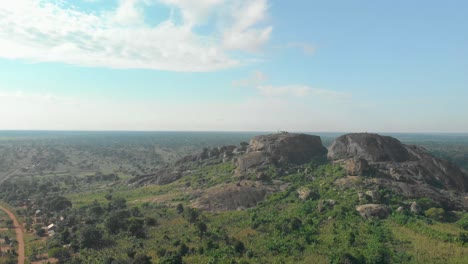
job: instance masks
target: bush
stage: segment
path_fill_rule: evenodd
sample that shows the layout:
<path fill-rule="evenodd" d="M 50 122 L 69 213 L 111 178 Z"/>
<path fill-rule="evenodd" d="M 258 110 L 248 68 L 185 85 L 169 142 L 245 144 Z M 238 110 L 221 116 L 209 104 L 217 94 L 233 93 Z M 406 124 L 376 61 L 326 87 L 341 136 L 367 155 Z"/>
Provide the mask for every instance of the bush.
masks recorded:
<path fill-rule="evenodd" d="M 198 219 L 199 214 L 198 213 L 195 209 L 188 207 L 188 208 L 184 210 L 184 218 L 190 223 L 195 223 Z"/>
<path fill-rule="evenodd" d="M 465 230 L 468 230 L 468 215 L 466 212 L 456 223 L 459 227 Z"/>
<path fill-rule="evenodd" d="M 135 257 L 132 263 L 133 264 L 152 264 L 151 259 L 153 259 L 149 256 L 145 255 L 139 255 Z"/>
<path fill-rule="evenodd" d="M 234 249 L 237 253 L 242 254 L 245 252 L 245 247 L 244 243 L 240 241 L 236 241 L 234 245 Z"/>
<path fill-rule="evenodd" d="M 133 235 L 138 238 L 145 238 L 146 236 L 146 234 L 144 228 L 144 220 L 140 218 L 132 217 L 127 221 L 128 225 L 128 229 L 127 230 Z"/>
<path fill-rule="evenodd" d="M 434 207 L 425 211 L 425 216 L 438 221 L 444 221 L 445 217 L 445 213 L 444 209 L 440 208 L 434 208 Z"/>
<path fill-rule="evenodd" d="M 182 264 L 182 256 L 178 254 L 172 254 L 168 256 L 162 257 L 159 263 L 162 264 Z"/>
<path fill-rule="evenodd" d="M 178 203 L 180 204 L 178 204 L 176 209 L 178 214 L 182 214 L 184 212 L 184 208 L 182 204 Z"/>
<path fill-rule="evenodd" d="M 459 236 L 459 240 L 462 245 L 468 244 L 468 233 L 460 233 Z"/>
<path fill-rule="evenodd" d="M 204 222 L 198 221 L 196 225 L 199 232 L 199 235 L 202 236 L 207 232 L 207 226 Z"/>
<path fill-rule="evenodd" d="M 70 257 L 70 253 L 69 253 L 68 249 L 58 247 L 54 247 L 48 251 L 48 256 L 51 258 L 56 258 L 60 260 L 62 260 L 66 259 Z"/>
<path fill-rule="evenodd" d="M 158 224 L 157 220 L 153 217 L 146 217 L 145 220 L 145 224 L 148 226 L 157 226 Z"/>
<path fill-rule="evenodd" d="M 81 230 L 79 238 L 80 246 L 82 248 L 96 248 L 103 245 L 103 234 L 102 230 L 95 226 L 90 225 L 85 227 Z"/>
<path fill-rule="evenodd" d="M 432 200 L 432 199 L 424 197 L 425 198 L 420 198 L 416 201 L 417 203 L 423 211 L 431 208 L 440 206 L 440 205 Z"/>
<path fill-rule="evenodd" d="M 180 243 L 179 252 L 178 250 L 179 255 L 184 256 L 188 254 L 189 250 L 188 246 L 184 243 L 182 243 L 181 245 Z"/>
<path fill-rule="evenodd" d="M 378 264 L 389 263 L 389 252 L 388 248 L 385 247 L 384 243 L 381 243 L 376 240 L 378 239 L 371 239 L 371 240 L 367 242 L 367 246 L 363 251 L 363 255 L 365 259 L 365 263 L 374 264 Z"/>

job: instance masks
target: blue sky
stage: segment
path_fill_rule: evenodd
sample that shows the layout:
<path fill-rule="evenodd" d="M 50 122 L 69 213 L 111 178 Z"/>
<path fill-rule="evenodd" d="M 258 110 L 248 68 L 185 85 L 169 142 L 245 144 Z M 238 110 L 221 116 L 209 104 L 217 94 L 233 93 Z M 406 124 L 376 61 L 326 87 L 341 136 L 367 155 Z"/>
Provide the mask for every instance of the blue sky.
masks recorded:
<path fill-rule="evenodd" d="M 16 0 L 0 4 L 0 129 L 117 130 L 144 130 L 315 131 L 430 132 L 468 132 L 468 1 L 365 1 L 195 0 L 76 0 L 72 1 Z"/>

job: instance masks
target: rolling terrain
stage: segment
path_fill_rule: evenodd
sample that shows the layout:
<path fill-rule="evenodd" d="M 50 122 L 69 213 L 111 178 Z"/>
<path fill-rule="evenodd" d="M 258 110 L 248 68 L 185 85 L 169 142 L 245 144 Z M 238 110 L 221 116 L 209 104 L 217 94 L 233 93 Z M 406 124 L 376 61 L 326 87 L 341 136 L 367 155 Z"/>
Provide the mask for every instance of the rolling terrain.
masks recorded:
<path fill-rule="evenodd" d="M 26 263 L 54 258 L 66 263 L 423 263 L 466 263 L 468 256 L 467 176 L 463 171 L 466 165 L 465 136 L 399 135 L 399 139 L 375 134 L 327 134 L 319 136 L 289 133 L 262 135 L 245 133 L 237 134 L 178 134 L 174 135 L 117 133 L 109 136 L 91 132 L 85 135 L 30 135 L 20 138 L 2 137 L 0 149 L 4 166 L 0 171 L 19 170 L 0 186 L 0 199 L 16 209 L 18 217 L 26 226 Z"/>

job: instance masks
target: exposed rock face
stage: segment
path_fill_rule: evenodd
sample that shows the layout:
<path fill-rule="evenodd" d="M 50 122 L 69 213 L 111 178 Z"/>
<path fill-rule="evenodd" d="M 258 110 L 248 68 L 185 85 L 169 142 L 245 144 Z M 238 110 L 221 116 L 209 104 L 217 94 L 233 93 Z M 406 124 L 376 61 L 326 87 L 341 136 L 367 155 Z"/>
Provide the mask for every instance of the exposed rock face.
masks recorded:
<path fill-rule="evenodd" d="M 190 162 L 200 162 L 211 159 L 223 159 L 223 162 L 227 162 L 227 161 L 231 160 L 234 155 L 234 151 L 237 147 L 234 145 L 226 145 L 228 146 L 216 147 L 211 149 L 205 148 L 203 149 L 201 153 L 186 156 L 178 160 L 175 164 L 175 165 L 179 165 L 184 164 Z"/>
<path fill-rule="evenodd" d="M 380 219 L 388 217 L 388 216 L 391 212 L 391 210 L 388 206 L 380 204 L 364 204 L 366 205 L 361 205 L 356 207 L 356 209 L 360 214 L 363 218 L 369 219 L 374 218 L 380 218 Z"/>
<path fill-rule="evenodd" d="M 302 187 L 297 190 L 297 191 L 299 199 L 302 199 L 300 200 L 304 201 L 310 198 L 312 193 L 312 190 L 308 188 L 304 187 Z"/>
<path fill-rule="evenodd" d="M 410 207 L 410 211 L 415 214 L 419 214 L 420 212 L 420 206 L 415 202 L 413 202 Z"/>
<path fill-rule="evenodd" d="M 378 134 L 360 133 L 344 135 L 336 139 L 332 144 L 328 153 L 328 157 L 333 160 L 356 158 L 363 159 L 369 161 L 392 161 L 396 162 L 409 161 L 411 157 L 406 148 L 396 139 L 391 137 L 376 135 Z"/>
<path fill-rule="evenodd" d="M 342 136 L 336 139 L 329 149 L 328 158 L 335 162 L 342 163 L 349 175 L 355 174 L 374 177 L 366 182 L 386 188 L 410 198 L 428 197 L 450 208 L 459 209 L 466 208 L 462 198 L 468 190 L 468 177 L 456 166 L 450 162 L 433 157 L 423 148 L 415 146 L 405 145 L 393 138 L 374 134 L 364 133 L 360 134 L 350 134 Z"/>
<path fill-rule="evenodd" d="M 327 150 L 322 144 L 320 137 L 311 135 L 288 133 L 282 133 L 278 134 L 268 135 L 254 137 L 251 141 L 247 152 L 259 151 L 267 153 L 277 162 L 281 163 L 300 164 L 309 162 L 315 158 L 325 156 L 327 152 Z"/>
<path fill-rule="evenodd" d="M 377 203 L 380 199 L 380 196 L 379 192 L 375 191 L 367 191 L 366 194 L 372 201 L 376 202 L 377 200 Z"/>
<path fill-rule="evenodd" d="M 205 191 L 205 193 L 192 204 L 193 207 L 208 211 L 223 211 L 236 210 L 248 208 L 255 206 L 258 202 L 263 201 L 266 195 L 273 190 L 271 187 L 267 187 L 258 182 L 254 184 L 250 182 L 244 182 L 240 184 L 232 184 L 216 186 Z"/>
<path fill-rule="evenodd" d="M 135 177 L 130 180 L 129 179 L 129 184 L 140 185 L 145 185 L 152 184 L 163 185 L 171 183 L 179 179 L 183 176 L 183 172 L 177 169 L 171 168 L 163 168 L 151 174 L 141 175 Z"/>
<path fill-rule="evenodd" d="M 306 163 L 316 159 L 326 160 L 327 149 L 322 144 L 320 137 L 304 134 L 280 133 L 270 135 L 258 136 L 253 138 L 250 143 L 242 142 L 238 145 L 230 145 L 212 148 L 205 148 L 200 152 L 196 154 L 186 156 L 180 159 L 172 166 L 157 170 L 150 174 L 136 176 L 129 181 L 129 184 L 138 185 L 157 184 L 161 185 L 173 182 L 190 173 L 190 163 L 196 163 L 199 165 L 210 165 L 228 162 L 231 162 L 237 165 L 237 175 L 250 170 L 256 172 L 259 180 L 269 180 L 268 175 L 261 171 L 270 165 L 298 165 Z"/>
<path fill-rule="evenodd" d="M 364 159 L 356 158 L 352 158 L 348 160 L 347 160 L 345 164 L 345 168 L 348 175 L 353 176 L 361 176 L 365 174 L 370 170 L 368 162 Z"/>
<path fill-rule="evenodd" d="M 298 165 L 310 162 L 315 159 L 322 159 L 326 157 L 327 149 L 322 144 L 320 137 L 311 135 L 290 133 L 278 133 L 280 134 L 265 135 L 254 137 L 250 142 L 245 154 L 238 158 L 238 171 L 243 172 L 249 169 L 271 164 L 276 165 Z"/>
<path fill-rule="evenodd" d="M 258 168 L 267 165 L 272 164 L 273 162 L 270 156 L 267 154 L 263 152 L 259 151 L 255 151 L 253 152 L 247 153 L 239 158 L 237 164 L 239 172 L 240 171 L 246 171 L 249 169 L 254 168 Z"/>

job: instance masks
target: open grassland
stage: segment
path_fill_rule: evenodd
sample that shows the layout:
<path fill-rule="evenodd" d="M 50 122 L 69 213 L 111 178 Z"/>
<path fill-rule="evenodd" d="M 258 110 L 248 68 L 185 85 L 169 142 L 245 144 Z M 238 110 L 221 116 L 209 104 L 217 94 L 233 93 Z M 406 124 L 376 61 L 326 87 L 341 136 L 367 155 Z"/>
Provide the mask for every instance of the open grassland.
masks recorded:
<path fill-rule="evenodd" d="M 395 238 L 400 241 L 404 246 L 404 250 L 413 257 L 409 263 L 444 263 L 463 264 L 468 262 L 468 247 L 453 243 L 448 243 L 417 232 L 405 226 L 398 226 L 394 225 L 391 229 Z"/>

